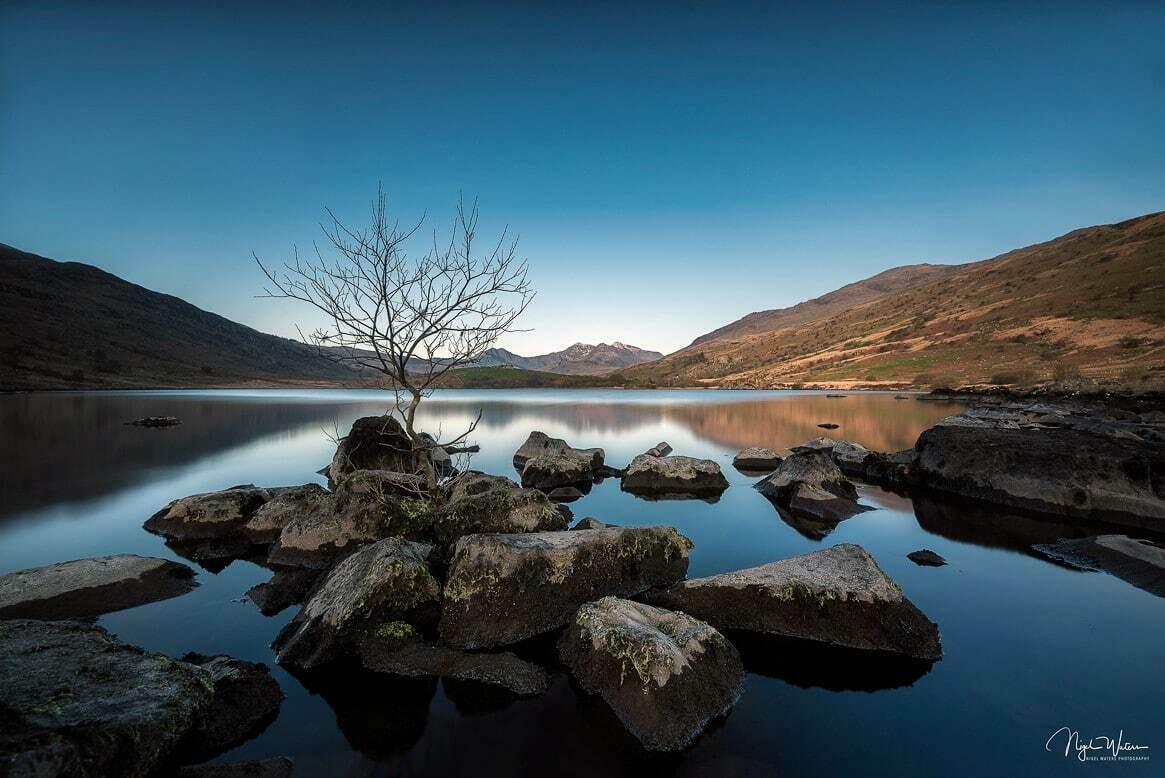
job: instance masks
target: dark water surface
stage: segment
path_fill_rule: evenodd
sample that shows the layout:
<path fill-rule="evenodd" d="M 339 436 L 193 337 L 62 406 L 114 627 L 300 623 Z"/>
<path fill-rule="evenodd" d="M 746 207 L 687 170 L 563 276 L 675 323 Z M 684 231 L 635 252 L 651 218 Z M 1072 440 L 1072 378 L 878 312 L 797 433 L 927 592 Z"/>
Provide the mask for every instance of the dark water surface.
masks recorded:
<path fill-rule="evenodd" d="M 1063 525 L 990 509 L 860 487 L 862 502 L 877 509 L 844 522 L 821 538 L 821 528 L 787 524 L 730 461 L 745 446 L 787 447 L 822 434 L 821 421 L 841 425 L 827 434 L 890 452 L 912 446 L 919 432 L 960 407 L 875 395 L 830 399 L 816 393 L 513 390 L 440 392 L 425 407 L 426 428 L 460 429 L 482 409 L 474 468 L 512 475 L 511 455 L 533 428 L 582 446 L 602 446 L 616 466 L 663 439 L 678 453 L 718 460 L 732 485 L 719 502 L 646 502 L 623 493 L 608 479 L 571 508 L 615 524 L 672 524 L 694 541 L 689 576 L 724 572 L 851 541 L 863 545 L 940 629 L 946 658 L 928 667 L 797 644 L 735 637 L 750 674 L 737 707 L 681 755 L 647 755 L 598 698 L 586 697 L 560 670 L 548 695 L 523 701 L 467 683 L 398 680 L 351 672 L 302 682 L 274 665 L 269 643 L 296 608 L 267 619 L 242 595 L 270 574 L 260 566 L 238 560 L 216 575 L 199 568 L 199 588 L 182 597 L 102 617 L 99 623 L 128 641 L 173 655 L 222 653 L 270 664 L 287 696 L 279 717 L 266 732 L 217 761 L 286 755 L 295 759 L 297 775 L 832 775 L 1160 774 L 1165 762 L 1165 601 L 1108 575 L 1068 570 L 1032 555 L 1029 544 L 1111 529 Z M 324 480 L 314 472 L 329 461 L 334 447 L 327 436 L 358 417 L 385 411 L 385 395 L 371 391 L 184 391 L 0 396 L 0 573 L 66 559 L 125 552 L 181 559 L 140 525 L 171 498 L 243 483 L 281 485 Z M 1061 726 L 1150 746 L 1148 763 L 1081 764 L 1044 745 Z M 125 426 L 124 421 L 146 415 L 177 415 L 184 420 L 179 428 L 156 430 Z M 925 546 L 949 559 L 944 568 L 917 568 L 905 555 Z"/>

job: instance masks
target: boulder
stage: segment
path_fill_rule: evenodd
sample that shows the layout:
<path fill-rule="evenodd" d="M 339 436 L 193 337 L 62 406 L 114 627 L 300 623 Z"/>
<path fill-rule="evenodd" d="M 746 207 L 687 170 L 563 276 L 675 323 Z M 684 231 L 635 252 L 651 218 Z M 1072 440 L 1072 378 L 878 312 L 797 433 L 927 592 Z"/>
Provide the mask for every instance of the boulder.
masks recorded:
<path fill-rule="evenodd" d="M 670 527 L 654 526 L 517 534 L 487 534 L 462 537 L 456 544 L 442 599 L 440 634 L 446 644 L 463 649 L 488 648 L 512 643 L 563 627 L 581 604 L 608 595 L 627 597 L 680 580 L 686 572 L 691 541 Z"/>
<path fill-rule="evenodd" d="M 656 457 L 667 457 L 673 450 L 672 446 L 664 440 L 643 453 L 646 455 Z"/>
<path fill-rule="evenodd" d="M 194 571 L 185 565 L 157 558 L 132 555 L 116 555 L 63 562 L 19 571 L 0 576 L 0 619 L 31 618 L 48 620 L 71 619 L 92 619 L 102 614 L 174 597 L 186 593 L 196 586 Z"/>
<path fill-rule="evenodd" d="M 929 661 L 942 658 L 938 629 L 881 569 L 866 550 L 854 544 L 839 544 L 832 548 L 739 571 L 681 582 L 666 590 L 651 593 L 643 599 L 657 606 L 683 611 L 722 630 L 738 630 L 810 640 L 841 647 L 897 653 Z"/>
<path fill-rule="evenodd" d="M 858 495 L 856 489 L 829 457 L 827 453 L 815 451 L 797 453 L 785 459 L 773 473 L 755 485 L 756 489 L 779 504 L 787 504 L 803 484 L 845 500 L 856 501 Z"/>
<path fill-rule="evenodd" d="M 216 539 L 239 534 L 243 526 L 257 509 L 272 498 L 268 490 L 249 484 L 233 487 L 220 491 L 193 495 L 172 501 L 145 522 L 144 527 L 147 531 L 164 536 L 169 540 L 178 542 Z"/>
<path fill-rule="evenodd" d="M 542 668 L 511 653 L 476 653 L 460 651 L 426 641 L 412 625 L 400 621 L 383 624 L 361 642 L 359 650 L 362 665 L 367 670 L 407 677 L 440 677 L 471 681 L 503 688 L 519 696 L 532 696 L 544 693 L 549 688 L 549 676 Z"/>
<path fill-rule="evenodd" d="M 183 662 L 199 666 L 208 673 L 213 687 L 213 696 L 208 706 L 201 710 L 186 740 L 190 745 L 183 749 L 183 756 L 192 761 L 201 761 L 241 744 L 261 733 L 277 716 L 284 695 L 265 664 L 253 663 L 225 656 L 205 656 L 197 654 L 189 654 L 182 658 Z"/>
<path fill-rule="evenodd" d="M 384 471 L 355 471 L 342 479 L 333 495 L 303 503 L 300 512 L 286 523 L 268 555 L 268 563 L 275 565 L 325 569 L 364 545 L 391 536 L 420 540 L 429 536 L 433 520 L 431 504 L 422 499 L 395 495 L 389 485 L 397 483 L 392 474 Z"/>
<path fill-rule="evenodd" d="M 292 621 L 280 632 L 274 643 L 279 664 L 306 670 L 320 666 L 354 651 L 360 640 L 384 623 L 395 621 L 415 623 L 431 623 L 435 621 L 440 595 L 440 586 L 430 572 L 427 560 L 433 547 L 392 537 L 375 543 L 346 558 L 327 574 Z"/>
<path fill-rule="evenodd" d="M 406 432 L 396 419 L 388 415 L 364 417 L 355 420 L 347 436 L 341 439 L 327 472 L 330 482 L 339 483 L 345 475 L 357 470 L 382 470 L 414 474 L 421 470 L 420 461 Z"/>
<path fill-rule="evenodd" d="M 550 500 L 557 503 L 573 502 L 583 497 L 584 493 L 577 488 L 576 487 L 559 487 L 550 491 L 547 495 Z"/>
<path fill-rule="evenodd" d="M 293 771 L 293 761 L 285 757 L 276 757 L 267 759 L 180 767 L 176 773 L 179 778 L 291 778 Z"/>
<path fill-rule="evenodd" d="M 476 473 L 465 473 L 454 487 L 447 502 L 433 513 L 428 539 L 441 546 L 449 546 L 459 538 L 470 534 L 556 531 L 566 529 L 569 520 L 548 497 L 539 490 L 522 488 L 507 478 Z"/>
<path fill-rule="evenodd" d="M 544 454 L 569 453 L 585 455 L 590 458 L 592 471 L 596 471 L 603 467 L 606 453 L 600 448 L 578 449 L 573 448 L 562 439 L 552 438 L 539 431 L 533 431 L 515 453 L 513 460 L 515 467 L 522 470 L 529 460 Z"/>
<path fill-rule="evenodd" d="M 271 498 L 255 510 L 242 526 L 240 531 L 251 543 L 261 545 L 269 544 L 277 540 L 284 527 L 298 516 L 307 513 L 315 513 L 319 511 L 318 504 L 331 502 L 332 494 L 318 484 L 310 483 L 299 486 L 295 486 L 266 490 L 271 494 Z"/>
<path fill-rule="evenodd" d="M 691 743 L 712 719 L 727 714 L 742 692 L 744 672 L 739 653 L 725 637 L 708 624 L 690 616 L 615 597 L 606 597 L 580 606 L 558 644 L 559 656 L 586 691 L 601 695 L 631 733 L 649 750 L 677 751 Z"/>
<path fill-rule="evenodd" d="M 911 561 L 920 566 L 943 566 L 947 564 L 946 560 L 940 555 L 928 549 L 920 549 L 906 555 Z"/>
<path fill-rule="evenodd" d="M 1165 528 L 1165 443 L 1156 439 L 1152 429 L 1137 422 L 1114 421 L 1065 409 L 1052 425 L 1043 422 L 1046 412 L 1030 413 L 1021 408 L 971 408 L 962 414 L 945 419 L 921 434 L 916 445 L 918 474 L 928 488 L 1016 508 L 1069 517 L 1160 530 Z"/>
<path fill-rule="evenodd" d="M 741 470 L 756 472 L 770 472 L 776 469 L 788 454 L 788 451 L 783 454 L 762 447 L 752 447 L 741 450 L 736 456 L 733 462 L 734 466 Z"/>
<path fill-rule="evenodd" d="M 1063 539 L 1055 543 L 1034 545 L 1034 549 L 1044 555 L 1059 562 L 1084 570 L 1104 571 L 1159 597 L 1165 597 L 1165 545 L 1153 540 L 1132 538 L 1124 535 L 1103 535 L 1076 539 Z"/>
<path fill-rule="evenodd" d="M 641 496 L 652 497 L 717 497 L 730 486 L 718 464 L 711 460 L 678 456 L 658 457 L 639 455 L 631 463 L 621 483 L 622 490 Z"/>
<path fill-rule="evenodd" d="M 0 720 L 0 774 L 16 776 L 87 775 L 146 776 L 171 757 L 181 741 L 213 699 L 213 687 L 209 674 L 202 669 L 122 642 L 103 629 L 81 623 L 10 620 L 0 622 L 0 687 L 3 691 Z"/>
<path fill-rule="evenodd" d="M 521 469 L 521 486 L 547 490 L 562 486 L 588 484 L 594 480 L 595 473 L 592 455 L 580 451 L 568 450 L 566 451 L 548 451 L 529 459 Z"/>
<path fill-rule="evenodd" d="M 890 454 L 872 451 L 857 443 L 842 440 L 836 443 L 831 452 L 832 459 L 843 473 L 873 483 L 891 486 L 901 486 L 917 482 L 915 471 L 916 454 L 912 449 Z"/>
<path fill-rule="evenodd" d="M 792 453 L 808 453 L 818 451 L 823 451 L 828 455 L 836 443 L 832 438 L 821 436 L 805 443 L 795 446 L 790 449 Z"/>

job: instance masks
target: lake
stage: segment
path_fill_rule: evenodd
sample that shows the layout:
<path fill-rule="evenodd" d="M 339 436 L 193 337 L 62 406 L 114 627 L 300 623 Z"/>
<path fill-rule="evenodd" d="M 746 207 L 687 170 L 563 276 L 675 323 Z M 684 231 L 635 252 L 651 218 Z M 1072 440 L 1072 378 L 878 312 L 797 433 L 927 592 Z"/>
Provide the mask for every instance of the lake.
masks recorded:
<path fill-rule="evenodd" d="M 825 433 L 888 452 L 910 447 L 921 431 L 961 406 L 870 393 L 835 399 L 813 392 L 506 390 L 439 392 L 422 407 L 424 429 L 460 430 L 481 411 L 473 468 L 513 476 L 512 454 L 533 429 L 581 446 L 603 446 L 616 467 L 663 439 L 679 454 L 716 459 L 732 484 L 719 501 L 644 501 L 625 493 L 609 478 L 571 506 L 575 514 L 621 525 L 671 524 L 694 541 L 689 577 L 729 571 L 848 542 L 860 544 L 940 628 L 945 658 L 929 667 L 788 642 L 737 639 L 749 674 L 737 707 L 682 754 L 648 755 L 598 698 L 584 695 L 560 669 L 548 695 L 520 700 L 464 682 L 400 680 L 352 671 L 302 682 L 275 665 L 269 643 L 297 608 L 266 618 L 243 594 L 271 572 L 240 560 L 215 573 L 197 567 L 199 587 L 185 596 L 101 617 L 99 623 L 124 640 L 172 655 L 221 653 L 269 664 L 287 696 L 278 719 L 262 734 L 217 761 L 290 755 L 299 775 L 811 775 L 1058 774 L 1079 764 L 1044 745 L 1061 726 L 1146 744 L 1156 761 L 1165 760 L 1165 601 L 1106 574 L 1079 572 L 1050 563 L 1030 551 L 1030 544 L 1112 529 L 1062 524 L 986 507 L 859 486 L 862 503 L 873 508 L 831 529 L 788 523 L 730 462 L 746 446 L 788 447 Z M 0 519 L 0 573 L 67 559 L 126 552 L 182 560 L 140 525 L 170 499 L 246 482 L 269 486 L 317 482 L 335 447 L 331 439 L 359 416 L 383 413 L 392 395 L 374 391 L 238 390 L 0 395 L 0 460 L 4 474 Z M 148 415 L 178 415 L 183 424 L 166 430 L 125 426 L 125 421 Z M 923 547 L 947 557 L 946 568 L 917 567 L 905 555 Z M 1152 762 L 1090 766 L 1106 773 L 1150 775 Z M 828 433 L 816 426 L 825 421 L 840 425 Z"/>

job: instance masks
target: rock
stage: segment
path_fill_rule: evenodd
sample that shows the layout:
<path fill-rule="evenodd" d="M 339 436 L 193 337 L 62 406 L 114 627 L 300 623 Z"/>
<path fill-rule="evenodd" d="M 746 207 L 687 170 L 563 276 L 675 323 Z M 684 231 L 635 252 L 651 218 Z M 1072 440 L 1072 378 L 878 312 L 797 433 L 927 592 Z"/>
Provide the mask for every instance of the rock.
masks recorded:
<path fill-rule="evenodd" d="M 279 664 L 307 670 L 317 667 L 353 651 L 360 640 L 386 622 L 432 623 L 435 619 L 440 595 L 440 586 L 429 571 L 427 559 L 432 549 L 429 545 L 410 542 L 394 537 L 377 542 L 346 558 L 327 574 L 297 615 L 278 635 L 274 644 Z"/>
<path fill-rule="evenodd" d="M 777 468 L 790 452 L 778 453 L 764 447 L 751 447 L 741 450 L 735 457 L 733 463 L 735 467 L 741 470 L 753 472 L 771 472 Z"/>
<path fill-rule="evenodd" d="M 302 603 L 304 599 L 321 575 L 320 571 L 301 568 L 277 569 L 270 580 L 251 587 L 246 594 L 265 616 L 276 615 L 292 605 Z"/>
<path fill-rule="evenodd" d="M 189 654 L 182 658 L 183 662 L 199 666 L 208 672 L 214 688 L 210 704 L 199 713 L 194 726 L 186 738 L 190 745 L 183 755 L 194 761 L 201 761 L 241 744 L 261 733 L 277 716 L 284 695 L 265 664 L 253 663 L 225 656 L 205 656 L 197 654 Z"/>
<path fill-rule="evenodd" d="M 303 503 L 301 512 L 287 522 L 269 553 L 268 562 L 273 565 L 301 567 L 324 570 L 362 546 L 391 536 L 420 540 L 431 534 L 433 520 L 432 507 L 427 501 L 413 497 L 396 496 L 391 490 L 398 480 L 384 471 L 355 471 L 343 478 L 333 495 Z"/>
<path fill-rule="evenodd" d="M 595 474 L 596 480 L 601 480 L 607 478 L 615 478 L 622 479 L 626 474 L 627 468 L 616 468 L 605 464 L 600 467 L 595 469 Z"/>
<path fill-rule="evenodd" d="M 227 536 L 240 534 L 243 526 L 257 509 L 272 498 L 269 491 L 250 484 L 232 487 L 222 491 L 193 495 L 172 501 L 144 523 L 145 530 L 178 542 L 223 538 Z"/>
<path fill-rule="evenodd" d="M 542 453 L 528 460 L 521 470 L 522 486 L 547 490 L 562 486 L 592 483 L 595 475 L 592 455 L 585 452 L 573 451 L 555 451 Z"/>
<path fill-rule="evenodd" d="M 657 457 L 667 457 L 673 450 L 672 446 L 665 441 L 662 441 L 643 453 L 645 454 L 643 455 Z"/>
<path fill-rule="evenodd" d="M 454 474 L 455 470 L 450 452 L 443 446 L 429 433 L 422 432 L 417 436 L 429 447 L 427 452 L 435 474 L 437 478 L 445 478 Z"/>
<path fill-rule="evenodd" d="M 418 473 L 421 469 L 421 463 L 406 432 L 398 421 L 390 416 L 370 416 L 355 420 L 348 435 L 340 440 L 332 461 L 328 468 L 328 477 L 331 483 L 339 483 L 345 475 L 357 470 L 382 470 L 412 474 Z"/>
<path fill-rule="evenodd" d="M 150 427 L 166 427 L 175 426 L 181 424 L 181 420 L 173 416 L 152 416 L 148 417 L 143 417 L 125 423 L 128 425 Z"/>
<path fill-rule="evenodd" d="M 856 501 L 858 495 L 856 489 L 826 453 L 810 451 L 805 453 L 797 453 L 785 459 L 773 473 L 756 484 L 755 488 L 763 494 L 779 504 L 787 505 L 802 484 L 848 501 Z"/>
<path fill-rule="evenodd" d="M 428 498 L 425 476 L 415 474 L 381 470 L 356 470 L 343 477 L 335 489 L 337 494 L 388 496 L 410 497 L 420 499 Z"/>
<path fill-rule="evenodd" d="M 938 629 L 902 592 L 899 586 L 881 570 L 866 550 L 854 544 L 840 544 L 828 549 L 722 575 L 683 581 L 663 591 L 653 592 L 643 598 L 651 604 L 684 612 L 707 622 L 721 630 L 739 630 L 804 639 L 847 648 L 892 652 L 930 661 L 942 658 Z"/>
<path fill-rule="evenodd" d="M 359 649 L 362 665 L 368 670 L 407 677 L 439 677 L 473 681 L 503 688 L 519 696 L 531 696 L 545 693 L 549 686 L 549 677 L 545 670 L 510 653 L 471 653 L 448 648 L 425 641 L 415 628 L 405 622 L 391 622 L 378 628 L 361 642 Z"/>
<path fill-rule="evenodd" d="M 655 497 L 719 496 L 729 485 L 716 461 L 679 456 L 657 457 L 639 455 L 631 463 L 621 485 L 622 490 L 638 495 Z"/>
<path fill-rule="evenodd" d="M 820 436 L 810 441 L 791 448 L 791 453 L 810 453 L 816 451 L 822 451 L 828 455 L 832 450 L 836 442 L 832 439 L 824 436 Z"/>
<path fill-rule="evenodd" d="M 260 545 L 269 544 L 277 540 L 284 527 L 296 517 L 305 513 L 315 513 L 319 511 L 318 503 L 330 503 L 332 494 L 318 484 L 310 483 L 302 485 L 268 490 L 272 497 L 256 509 L 241 527 L 241 532 L 251 543 Z"/>
<path fill-rule="evenodd" d="M 547 496 L 551 500 L 555 502 L 573 502 L 583 497 L 585 493 L 574 487 L 559 487 L 550 491 Z"/>
<path fill-rule="evenodd" d="M 1131 538 L 1124 535 L 1103 535 L 1085 538 L 1061 540 L 1052 544 L 1039 544 L 1032 547 L 1047 557 L 1080 569 L 1104 571 L 1159 597 L 1165 597 L 1165 545 L 1152 540 Z"/>
<path fill-rule="evenodd" d="M 925 487 L 1002 505 L 1075 518 L 1160 530 L 1165 527 L 1165 443 L 1153 440 L 1152 429 L 1139 423 L 1113 421 L 1064 409 L 1053 426 L 1036 421 L 1020 407 L 981 408 L 973 407 L 958 416 L 949 417 L 921 434 L 916 445 L 918 473 Z"/>
<path fill-rule="evenodd" d="M 544 454 L 569 453 L 583 454 L 591 458 L 591 471 L 596 471 L 604 465 L 605 453 L 602 448 L 577 449 L 573 448 L 562 439 L 552 438 L 539 431 L 533 431 L 515 453 L 513 460 L 515 466 L 521 471 L 529 460 Z"/>
<path fill-rule="evenodd" d="M 810 519 L 830 525 L 830 530 L 843 520 L 850 518 L 869 509 L 851 500 L 839 497 L 812 484 L 798 483 L 789 494 L 787 501 L 782 505 L 796 516 Z"/>
<path fill-rule="evenodd" d="M 91 619 L 103 614 L 178 596 L 195 588 L 194 571 L 184 565 L 162 559 L 132 555 L 113 555 L 58 563 L 19 571 L 0 576 L 0 619 L 29 618 L 48 620 L 71 619 Z"/>
<path fill-rule="evenodd" d="M 177 772 L 178 778 L 291 778 L 293 771 L 293 763 L 291 759 L 284 757 L 269 758 L 269 759 L 180 767 Z"/>
<path fill-rule="evenodd" d="M 847 395 L 839 394 L 825 394 L 826 398 L 833 399 L 839 399 L 847 397 Z"/>
<path fill-rule="evenodd" d="M 602 522 L 593 517 L 585 517 L 569 529 L 573 530 L 602 529 L 616 527 L 617 525 Z"/>
<path fill-rule="evenodd" d="M 449 546 L 462 536 L 483 533 L 520 533 L 564 530 L 568 526 L 569 518 L 546 495 L 539 490 L 522 488 L 508 478 L 468 472 L 454 488 L 447 503 L 435 512 L 428 537 L 439 546 Z"/>
<path fill-rule="evenodd" d="M 920 549 L 906 555 L 911 561 L 920 566 L 943 566 L 947 564 L 946 560 L 940 555 L 928 549 Z"/>
<path fill-rule="evenodd" d="M 440 634 L 445 643 L 460 649 L 487 648 L 509 644 L 563 627 L 581 604 L 606 595 L 632 596 L 653 587 L 666 586 L 684 577 L 692 542 L 671 527 L 655 526 L 518 534 L 487 534 L 462 537 L 456 544 L 442 599 Z"/>
<path fill-rule="evenodd" d="M 691 743 L 712 719 L 727 714 L 742 692 L 744 672 L 739 653 L 726 638 L 708 624 L 690 616 L 615 597 L 606 597 L 580 606 L 558 644 L 559 656 L 587 692 L 600 694 L 631 733 L 650 750 L 677 751 Z"/>
<path fill-rule="evenodd" d="M 121 642 L 101 628 L 76 622 L 0 621 L 0 689 L 4 690 L 0 713 L 0 774 L 16 776 L 85 775 L 146 776 L 168 759 L 212 699 L 212 684 L 207 671 Z"/>
<path fill-rule="evenodd" d="M 840 426 L 835 423 L 820 423 L 816 425 L 820 428 L 831 430 L 836 429 Z"/>
<path fill-rule="evenodd" d="M 909 397 L 905 395 L 895 395 L 893 399 L 898 400 L 905 400 L 909 399 Z"/>
<path fill-rule="evenodd" d="M 860 478 L 868 482 L 888 486 L 900 486 L 917 483 L 917 478 L 915 464 L 917 456 L 913 449 L 891 454 L 871 451 L 859 444 L 848 441 L 837 441 L 830 455 L 841 471 L 848 475 Z"/>

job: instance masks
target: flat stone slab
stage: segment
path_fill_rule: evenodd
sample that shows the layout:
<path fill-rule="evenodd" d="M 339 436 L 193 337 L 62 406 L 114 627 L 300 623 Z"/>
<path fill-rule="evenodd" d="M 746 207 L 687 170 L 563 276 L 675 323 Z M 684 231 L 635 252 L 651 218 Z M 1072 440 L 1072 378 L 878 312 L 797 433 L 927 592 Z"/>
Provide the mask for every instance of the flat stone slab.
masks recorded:
<path fill-rule="evenodd" d="M 691 541 L 669 526 L 574 530 L 541 533 L 469 535 L 457 542 L 442 598 L 441 637 L 450 646 L 465 649 L 488 648 L 515 643 L 565 626 L 581 604 L 609 595 L 628 597 L 681 580 L 686 572 Z"/>
<path fill-rule="evenodd" d="M 172 755 L 213 699 L 213 683 L 206 670 L 124 643 L 100 628 L 75 622 L 0 620 L 0 679 L 4 718 L 0 733 L 0 774 L 18 776 L 82 775 L 143 776 L 151 773 Z"/>
<path fill-rule="evenodd" d="M 178 596 L 191 590 L 197 585 L 193 570 L 185 565 L 162 559 L 132 555 L 115 555 L 62 562 L 14 572 L 0 577 L 0 619 L 31 618 L 50 620 L 71 619 L 92 619 L 103 614 Z"/>
<path fill-rule="evenodd" d="M 739 630 L 811 640 L 848 648 L 899 653 L 925 660 L 939 660 L 942 655 L 938 629 L 904 594 L 894 581 L 885 575 L 868 551 L 854 544 L 840 544 L 828 549 L 734 572 L 680 582 L 667 590 L 648 593 L 643 599 L 658 606 L 682 611 L 724 630 Z"/>
<path fill-rule="evenodd" d="M 690 616 L 615 597 L 606 597 L 579 607 L 558 645 L 560 657 L 587 692 L 600 694 L 631 733 L 649 750 L 677 751 L 691 743 L 713 719 L 726 714 L 740 696 L 745 672 L 738 651 L 725 637 L 708 624 Z"/>
<path fill-rule="evenodd" d="M 1061 540 L 1053 544 L 1037 544 L 1033 548 L 1048 557 L 1080 569 L 1106 572 L 1157 596 L 1165 597 L 1165 545 L 1152 540 L 1132 538 L 1124 535 L 1104 535 L 1078 539 Z"/>

